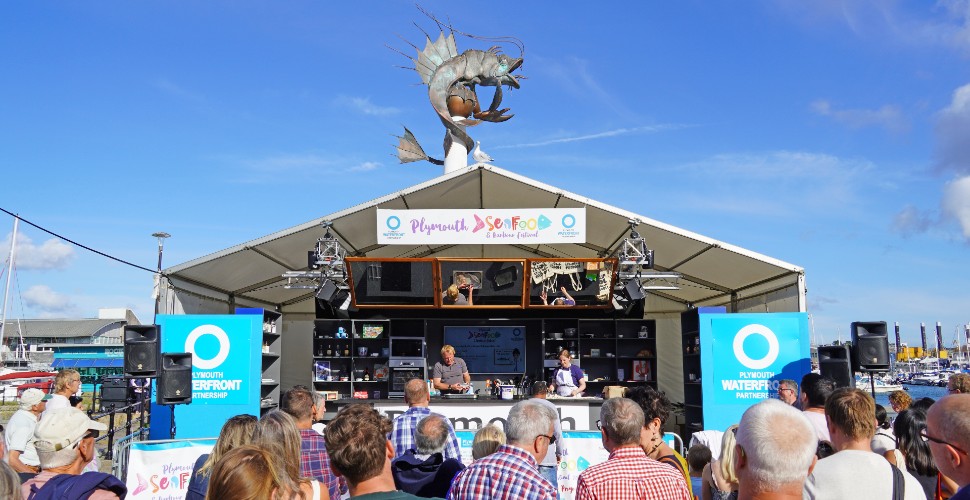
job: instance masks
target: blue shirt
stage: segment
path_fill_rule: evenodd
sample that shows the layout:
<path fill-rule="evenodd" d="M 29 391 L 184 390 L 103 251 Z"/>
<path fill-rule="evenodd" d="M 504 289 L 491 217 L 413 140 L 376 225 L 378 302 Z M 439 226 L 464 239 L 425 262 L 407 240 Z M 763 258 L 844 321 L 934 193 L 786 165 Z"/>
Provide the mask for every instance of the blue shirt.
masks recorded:
<path fill-rule="evenodd" d="M 433 412 L 427 407 L 410 407 L 408 410 L 394 419 L 392 431 L 388 438 L 394 445 L 396 457 L 404 456 L 407 451 L 416 448 L 414 436 L 415 430 L 419 421 Z M 449 438 L 443 454 L 445 458 L 452 458 L 461 461 L 461 455 L 458 441 L 450 422 L 446 417 L 445 421 L 449 423 Z"/>

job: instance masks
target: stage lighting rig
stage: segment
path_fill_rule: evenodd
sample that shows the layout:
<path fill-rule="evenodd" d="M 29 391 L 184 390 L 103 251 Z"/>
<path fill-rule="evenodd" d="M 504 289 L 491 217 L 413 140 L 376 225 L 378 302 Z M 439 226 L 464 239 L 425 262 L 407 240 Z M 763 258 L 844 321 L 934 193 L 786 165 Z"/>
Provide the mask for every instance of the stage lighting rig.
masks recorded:
<path fill-rule="evenodd" d="M 655 269 L 654 251 L 648 248 L 644 239 L 636 229 L 642 222 L 638 219 L 629 219 L 630 235 L 622 241 L 620 247 L 614 252 L 618 259 L 616 290 L 623 292 L 627 295 L 632 291 L 642 292 L 652 290 L 674 290 L 679 289 L 678 282 L 680 277 L 680 273 L 664 272 L 643 272 Z"/>
<path fill-rule="evenodd" d="M 340 289 L 348 289 L 347 274 L 344 259 L 346 255 L 346 251 L 331 232 L 332 221 L 322 221 L 321 225 L 325 230 L 325 234 L 317 240 L 313 250 L 308 251 L 307 271 L 292 271 L 282 274 L 287 280 L 286 288 L 295 288 L 320 290 L 331 283 Z"/>

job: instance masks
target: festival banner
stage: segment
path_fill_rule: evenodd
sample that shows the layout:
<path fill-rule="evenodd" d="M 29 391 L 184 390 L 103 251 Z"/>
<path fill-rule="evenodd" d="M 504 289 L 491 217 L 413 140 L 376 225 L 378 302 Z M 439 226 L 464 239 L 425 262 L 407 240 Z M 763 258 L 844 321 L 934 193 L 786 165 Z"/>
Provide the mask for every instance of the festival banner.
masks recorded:
<path fill-rule="evenodd" d="M 128 490 L 127 498 L 134 500 L 179 500 L 184 498 L 195 461 L 203 454 L 210 453 L 217 440 L 213 438 L 191 440 L 156 442 L 132 442 L 129 452 L 127 475 L 125 479 Z"/>
<path fill-rule="evenodd" d="M 565 209 L 552 208 L 403 210 L 377 209 L 377 239 L 379 244 L 423 245 L 428 244 L 523 244 L 586 243 L 586 209 L 582 207 Z"/>
<path fill-rule="evenodd" d="M 748 407 L 764 399 L 776 397 L 779 382 L 784 379 L 800 380 L 802 376 L 810 371 L 808 320 L 806 313 L 769 313 L 765 314 L 700 314 L 700 343 L 702 358 L 702 387 L 705 403 L 704 410 L 704 427 L 711 430 L 723 430 L 737 422 Z"/>
<path fill-rule="evenodd" d="M 464 401 L 445 402 L 436 400 L 431 410 L 446 417 L 456 430 L 468 430 L 474 432 L 487 424 L 495 424 L 504 428 L 511 406 L 506 404 L 469 404 Z M 566 401 L 550 398 L 549 400 L 556 404 L 563 430 L 587 430 L 595 426 L 595 418 L 591 422 L 589 403 L 581 398 L 569 398 L 573 401 Z M 402 401 L 375 400 L 371 403 L 375 409 L 385 414 L 392 419 L 404 413 L 408 408 L 407 404 Z M 599 412 L 598 406 L 596 412 L 597 416 Z"/>

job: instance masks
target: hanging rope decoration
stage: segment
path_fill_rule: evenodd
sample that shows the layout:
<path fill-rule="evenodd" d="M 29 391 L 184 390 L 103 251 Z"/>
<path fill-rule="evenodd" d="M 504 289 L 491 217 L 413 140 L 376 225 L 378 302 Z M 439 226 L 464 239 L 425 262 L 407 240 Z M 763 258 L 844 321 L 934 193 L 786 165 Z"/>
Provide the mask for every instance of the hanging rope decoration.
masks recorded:
<path fill-rule="evenodd" d="M 531 269 L 532 281 L 536 284 L 542 284 L 542 291 L 555 293 L 557 290 L 558 277 L 565 274 L 569 277 L 571 288 L 575 291 L 581 291 L 584 287 L 583 283 L 584 263 L 580 262 L 558 261 L 550 262 L 533 262 Z"/>

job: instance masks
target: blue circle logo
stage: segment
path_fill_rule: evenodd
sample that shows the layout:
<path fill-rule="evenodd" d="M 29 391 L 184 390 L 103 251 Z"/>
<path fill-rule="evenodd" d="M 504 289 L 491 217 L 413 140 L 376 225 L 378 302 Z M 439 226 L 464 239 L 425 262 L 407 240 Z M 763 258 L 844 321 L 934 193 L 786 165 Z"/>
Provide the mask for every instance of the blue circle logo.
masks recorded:
<path fill-rule="evenodd" d="M 386 223 L 387 227 L 392 230 L 397 230 L 401 224 L 400 219 L 396 216 L 391 216 L 387 218 Z"/>
<path fill-rule="evenodd" d="M 567 214 L 562 217 L 562 225 L 566 228 L 571 228 L 576 224 L 576 220 L 574 216 L 570 214 Z"/>

